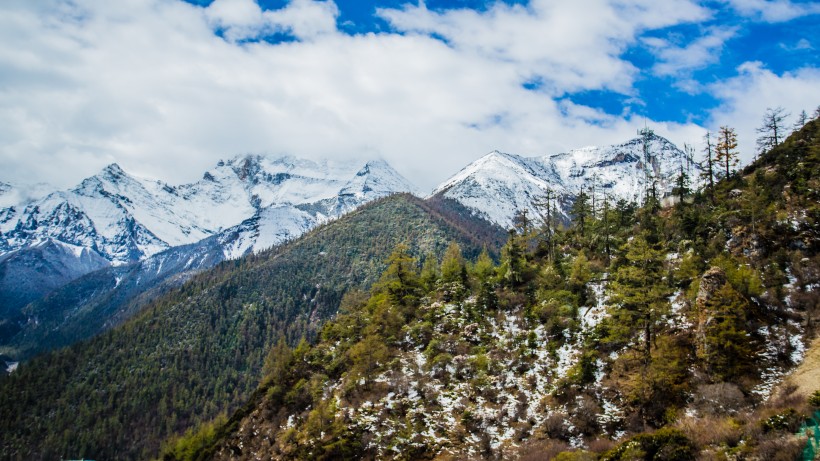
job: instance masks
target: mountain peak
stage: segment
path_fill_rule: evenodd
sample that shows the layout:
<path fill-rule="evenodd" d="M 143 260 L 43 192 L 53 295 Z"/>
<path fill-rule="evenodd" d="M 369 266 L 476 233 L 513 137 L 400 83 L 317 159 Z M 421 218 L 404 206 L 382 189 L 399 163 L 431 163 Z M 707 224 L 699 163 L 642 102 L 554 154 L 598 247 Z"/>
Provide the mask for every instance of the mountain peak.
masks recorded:
<path fill-rule="evenodd" d="M 369 160 L 341 190 L 339 194 L 345 196 L 368 197 L 375 198 L 398 192 L 406 192 L 417 193 L 416 188 L 391 166 L 385 161 L 381 159 Z"/>
<path fill-rule="evenodd" d="M 124 170 L 116 163 L 111 163 L 102 169 L 100 175 L 116 176 L 122 176 L 126 174 Z"/>

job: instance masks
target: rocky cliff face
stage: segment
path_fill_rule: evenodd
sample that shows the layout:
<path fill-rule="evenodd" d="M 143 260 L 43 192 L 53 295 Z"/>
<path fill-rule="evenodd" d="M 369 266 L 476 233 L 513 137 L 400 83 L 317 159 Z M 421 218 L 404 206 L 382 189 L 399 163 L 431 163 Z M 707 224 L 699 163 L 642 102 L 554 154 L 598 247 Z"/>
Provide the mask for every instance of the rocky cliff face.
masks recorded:
<path fill-rule="evenodd" d="M 727 279 L 725 271 L 718 267 L 712 267 L 705 272 L 701 278 L 699 289 L 695 302 L 696 314 L 697 312 L 695 333 L 696 337 L 697 355 L 702 358 L 705 354 L 706 334 L 706 330 L 709 324 L 714 318 L 713 313 L 709 311 L 708 306 L 709 302 L 720 289 L 727 283 Z"/>

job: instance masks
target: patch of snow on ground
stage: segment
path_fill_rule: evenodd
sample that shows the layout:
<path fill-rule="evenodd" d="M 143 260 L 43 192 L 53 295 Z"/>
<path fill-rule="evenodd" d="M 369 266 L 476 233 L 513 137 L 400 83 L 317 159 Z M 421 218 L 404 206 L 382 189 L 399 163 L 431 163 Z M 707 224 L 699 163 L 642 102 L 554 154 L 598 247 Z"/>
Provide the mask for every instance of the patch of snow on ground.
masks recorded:
<path fill-rule="evenodd" d="M 559 358 L 555 368 L 556 374 L 559 379 L 565 377 L 570 368 L 575 364 L 578 352 L 576 345 L 568 341 L 559 348 L 557 352 Z"/>

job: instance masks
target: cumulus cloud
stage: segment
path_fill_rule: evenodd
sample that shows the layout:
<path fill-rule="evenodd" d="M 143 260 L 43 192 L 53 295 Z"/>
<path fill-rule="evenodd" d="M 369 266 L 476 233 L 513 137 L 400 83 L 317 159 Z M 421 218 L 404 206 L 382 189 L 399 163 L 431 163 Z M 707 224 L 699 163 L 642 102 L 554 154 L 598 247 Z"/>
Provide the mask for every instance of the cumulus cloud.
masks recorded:
<path fill-rule="evenodd" d="M 820 69 L 813 67 L 806 67 L 778 75 L 765 67 L 759 62 L 747 62 L 738 67 L 738 76 L 729 80 L 715 84 L 710 90 L 723 101 L 722 105 L 711 114 L 713 130 L 722 125 L 734 126 L 738 132 L 739 150 L 745 163 L 751 161 L 755 153 L 755 142 L 758 135 L 754 130 L 761 126 L 763 116 L 767 108 L 783 107 L 794 116 L 803 110 L 810 114 L 817 108 L 812 106 L 820 103 Z M 793 123 L 793 119 L 787 121 L 787 126 Z"/>
<path fill-rule="evenodd" d="M 553 94 L 591 89 L 606 89 L 628 93 L 638 69 L 620 56 L 641 31 L 651 28 L 657 28 L 704 19 L 710 12 L 690 1 L 676 0 L 669 2 L 588 0 L 569 2 L 558 2 L 547 0 L 533 0 L 526 6 L 496 3 L 485 14 L 468 9 L 447 10 L 443 12 L 429 11 L 424 4 L 408 5 L 401 9 L 381 9 L 378 13 L 399 31 L 441 37 L 456 50 L 482 57 L 488 60 L 518 65 L 524 79 L 537 79 L 548 84 L 548 90 Z"/>

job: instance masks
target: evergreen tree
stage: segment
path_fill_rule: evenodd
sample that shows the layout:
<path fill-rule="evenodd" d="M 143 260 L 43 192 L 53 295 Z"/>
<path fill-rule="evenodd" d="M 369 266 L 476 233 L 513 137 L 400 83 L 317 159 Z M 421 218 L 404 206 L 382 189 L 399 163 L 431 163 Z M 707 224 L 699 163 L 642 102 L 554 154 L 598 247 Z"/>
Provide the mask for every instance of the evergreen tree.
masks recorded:
<path fill-rule="evenodd" d="M 577 196 L 572 206 L 571 211 L 574 223 L 574 225 L 578 232 L 580 237 L 583 238 L 586 233 L 586 227 L 587 221 L 591 215 L 591 209 L 589 201 L 589 196 L 582 187 L 580 192 Z"/>
<path fill-rule="evenodd" d="M 489 281 L 496 272 L 495 265 L 486 247 L 484 247 L 478 257 L 472 268 L 472 273 L 479 283 L 483 283 Z"/>
<path fill-rule="evenodd" d="M 737 136 L 734 128 L 726 126 L 720 126 L 718 142 L 715 148 L 716 152 L 716 160 L 724 169 L 724 177 L 729 178 L 732 172 L 737 166 L 739 162 L 737 148 Z"/>
<path fill-rule="evenodd" d="M 448 247 L 445 252 L 441 267 L 441 275 L 442 283 L 449 283 L 458 282 L 466 285 L 466 271 L 465 264 L 461 249 L 457 243 L 453 242 Z"/>
<path fill-rule="evenodd" d="M 277 343 L 268 353 L 265 359 L 263 369 L 264 380 L 275 380 L 280 379 L 285 376 L 292 363 L 293 356 L 290 348 L 285 341 L 284 337 L 280 337 Z"/>
<path fill-rule="evenodd" d="M 798 131 L 804 127 L 808 121 L 809 121 L 808 116 L 805 110 L 802 110 L 799 115 L 797 119 L 792 127 L 792 131 L 794 132 Z"/>
<path fill-rule="evenodd" d="M 651 358 L 652 339 L 663 317 L 668 311 L 670 290 L 664 276 L 663 253 L 652 245 L 644 235 L 636 235 L 623 248 L 625 263 L 616 269 L 611 286 L 610 302 L 615 306 L 613 316 L 615 323 L 612 333 L 616 341 L 625 341 L 630 339 L 636 326 L 643 330 L 642 347 L 646 365 Z"/>
<path fill-rule="evenodd" d="M 374 377 L 375 372 L 388 361 L 390 351 L 383 340 L 376 332 L 368 335 L 361 341 L 349 349 L 349 355 L 352 363 L 351 370 L 351 376 L 355 381 L 364 380 L 364 387 L 368 389 Z"/>
<path fill-rule="evenodd" d="M 439 265 L 434 254 L 430 253 L 425 257 L 421 272 L 420 279 L 425 291 L 429 292 L 434 290 L 440 276 L 439 269 Z"/>
<path fill-rule="evenodd" d="M 377 287 L 384 289 L 389 297 L 390 301 L 397 305 L 405 305 L 407 306 L 415 304 L 420 294 L 421 283 L 416 272 L 416 261 L 409 253 L 408 247 L 403 244 L 399 244 L 394 250 L 388 259 L 388 268 L 382 276 Z"/>
<path fill-rule="evenodd" d="M 502 275 L 505 285 L 512 287 L 519 287 L 525 282 L 525 269 L 526 263 L 524 250 L 521 244 L 521 238 L 511 229 L 509 238 L 502 251 L 503 262 L 502 267 Z"/>
<path fill-rule="evenodd" d="M 703 356 L 707 369 L 716 381 L 733 381 L 741 377 L 750 370 L 754 359 L 753 350 L 746 326 L 746 312 L 749 308 L 748 302 L 727 282 L 709 300 L 705 306 L 706 314 L 710 319 L 706 322 Z"/>
<path fill-rule="evenodd" d="M 545 256 L 549 259 L 552 259 L 554 250 L 554 239 L 555 229 L 554 224 L 556 211 L 555 204 L 557 197 L 551 190 L 547 190 L 543 196 L 533 201 L 537 211 L 542 221 L 542 229 L 541 234 L 543 237 L 538 243 L 538 256 Z"/>
<path fill-rule="evenodd" d="M 617 216 L 617 228 L 624 230 L 635 224 L 634 223 L 636 208 L 636 203 L 628 201 L 624 199 L 619 199 L 616 203 L 615 211 Z"/>
<path fill-rule="evenodd" d="M 603 240 L 603 250 L 608 259 L 611 255 L 612 226 L 613 220 L 611 216 L 612 211 L 610 207 L 610 198 L 608 195 L 604 195 L 602 215 L 600 222 L 600 234 Z"/>
<path fill-rule="evenodd" d="M 688 174 L 685 168 L 684 163 L 682 159 L 679 166 L 679 171 L 678 175 L 675 180 L 675 186 L 672 192 L 677 195 L 680 203 L 683 203 L 684 198 L 688 195 L 690 191 L 689 186 L 690 183 Z"/>
<path fill-rule="evenodd" d="M 711 133 L 707 131 L 704 137 L 705 146 L 703 151 L 705 156 L 701 164 L 701 177 L 704 184 L 708 186 L 710 197 L 714 196 L 715 165 L 715 158 L 713 146 L 711 139 Z"/>
<path fill-rule="evenodd" d="M 770 150 L 782 142 L 785 137 L 786 133 L 784 122 L 789 113 L 785 113 L 785 109 L 781 107 L 774 108 L 767 108 L 763 118 L 762 124 L 756 131 L 762 135 L 757 139 L 758 153 L 764 153 Z"/>
<path fill-rule="evenodd" d="M 592 280 L 592 273 L 589 262 L 583 251 L 580 251 L 574 260 L 572 264 L 568 281 L 568 285 L 572 292 L 578 295 L 580 300 L 580 304 L 586 304 L 586 290 L 587 284 Z"/>

